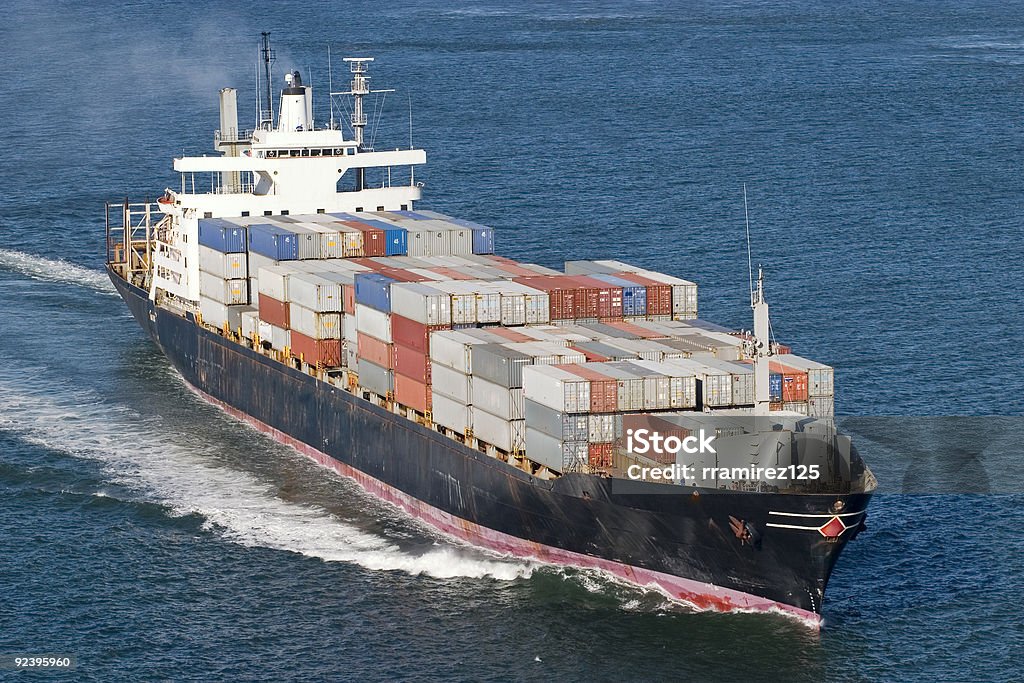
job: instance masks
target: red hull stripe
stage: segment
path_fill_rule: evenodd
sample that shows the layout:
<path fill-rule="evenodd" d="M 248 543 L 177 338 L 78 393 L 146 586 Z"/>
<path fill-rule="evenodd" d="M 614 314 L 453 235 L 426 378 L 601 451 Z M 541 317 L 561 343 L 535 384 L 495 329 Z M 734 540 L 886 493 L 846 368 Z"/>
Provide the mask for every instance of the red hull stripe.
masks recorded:
<path fill-rule="evenodd" d="M 446 534 L 471 544 L 504 554 L 555 565 L 598 569 L 642 587 L 655 587 L 672 599 L 684 602 L 700 610 L 726 612 L 774 612 L 793 617 L 814 628 L 821 628 L 821 618 L 819 614 L 750 594 L 672 575 L 607 560 L 533 542 L 496 531 L 437 509 L 322 452 L 189 385 L 199 396 L 232 416 L 341 475 L 354 480 L 369 493 L 400 508 L 409 514 Z"/>

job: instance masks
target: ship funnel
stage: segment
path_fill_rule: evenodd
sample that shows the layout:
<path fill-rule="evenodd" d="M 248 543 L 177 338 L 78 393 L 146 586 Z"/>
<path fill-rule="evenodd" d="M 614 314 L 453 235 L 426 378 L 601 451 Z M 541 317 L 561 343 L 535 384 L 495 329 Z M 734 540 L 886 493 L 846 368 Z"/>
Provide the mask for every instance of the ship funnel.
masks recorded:
<path fill-rule="evenodd" d="M 279 113 L 278 126 L 278 131 L 303 131 L 312 130 L 313 126 L 312 115 L 312 90 L 310 86 L 303 85 L 301 75 L 297 70 L 284 75 L 285 87 L 282 91 Z"/>

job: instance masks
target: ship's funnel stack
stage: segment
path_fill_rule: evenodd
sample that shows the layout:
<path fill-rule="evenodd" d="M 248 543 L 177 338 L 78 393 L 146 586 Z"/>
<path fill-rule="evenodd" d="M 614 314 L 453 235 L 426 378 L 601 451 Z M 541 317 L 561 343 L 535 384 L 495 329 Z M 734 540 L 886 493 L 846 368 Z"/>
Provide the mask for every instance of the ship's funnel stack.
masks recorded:
<path fill-rule="evenodd" d="M 312 129 L 312 95 L 311 88 L 302 84 L 301 74 L 297 71 L 285 75 L 286 86 L 282 92 L 278 126 L 278 131 L 306 131 Z"/>
<path fill-rule="evenodd" d="M 237 101 L 237 94 L 235 88 L 224 88 L 219 91 L 220 111 L 220 126 L 216 142 L 217 149 L 229 157 L 238 157 L 240 153 L 239 146 L 242 142 L 238 128 Z M 226 171 L 221 174 L 221 183 L 226 192 L 237 192 L 240 185 L 240 173 L 236 171 Z"/>

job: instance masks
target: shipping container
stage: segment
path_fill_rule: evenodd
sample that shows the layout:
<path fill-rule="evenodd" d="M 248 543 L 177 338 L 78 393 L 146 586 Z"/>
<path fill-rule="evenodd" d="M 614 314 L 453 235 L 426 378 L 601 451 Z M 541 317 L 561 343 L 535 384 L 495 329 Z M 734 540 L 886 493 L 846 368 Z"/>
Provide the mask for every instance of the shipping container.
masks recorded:
<path fill-rule="evenodd" d="M 467 375 L 472 373 L 472 361 L 471 348 L 475 345 L 490 343 L 460 331 L 440 331 L 431 335 L 430 347 L 429 352 L 433 363 L 447 366 Z"/>
<path fill-rule="evenodd" d="M 380 366 L 364 359 L 360 359 L 358 367 L 358 377 L 360 386 L 370 391 L 385 397 L 394 392 L 394 378 L 393 371 L 385 367 Z"/>
<path fill-rule="evenodd" d="M 493 229 L 484 226 L 472 227 L 472 253 L 477 254 L 493 254 L 495 250 L 495 235 Z"/>
<path fill-rule="evenodd" d="M 392 366 L 397 375 L 403 375 L 426 385 L 431 384 L 431 363 L 428 355 L 423 352 L 396 343 L 392 345 L 393 359 Z"/>
<path fill-rule="evenodd" d="M 588 365 L 589 369 L 616 380 L 617 386 L 617 408 L 619 412 L 637 411 L 644 410 L 645 400 L 645 384 L 643 376 L 629 370 L 616 363 L 593 363 Z"/>
<path fill-rule="evenodd" d="M 397 283 L 391 286 L 391 312 L 422 324 L 434 327 L 439 326 L 447 326 L 452 324 L 452 299 L 450 294 L 446 291 L 433 286 L 421 283 Z"/>
<path fill-rule="evenodd" d="M 522 369 L 524 395 L 531 400 L 563 413 L 586 413 L 591 409 L 591 393 L 590 380 L 568 371 L 556 367 L 543 365 L 532 365 Z"/>
<path fill-rule="evenodd" d="M 629 361 L 634 365 L 662 375 L 668 379 L 669 409 L 694 409 L 697 405 L 697 383 L 695 371 L 686 370 L 677 366 L 662 362 L 638 360 L 639 361 Z"/>
<path fill-rule="evenodd" d="M 326 313 L 314 311 L 291 301 L 289 305 L 289 314 L 288 318 L 289 328 L 306 336 L 313 339 L 341 339 L 343 330 L 342 323 L 342 316 L 338 313 L 330 312 Z"/>
<path fill-rule="evenodd" d="M 473 429 L 472 408 L 459 400 L 450 398 L 439 392 L 434 388 L 431 393 L 432 413 L 432 420 L 436 423 L 448 428 L 460 434 L 464 434 Z"/>
<path fill-rule="evenodd" d="M 279 351 L 283 351 L 291 346 L 291 331 L 287 329 L 274 325 L 261 319 L 258 326 L 260 339 L 265 343 L 269 343 L 271 347 Z"/>
<path fill-rule="evenodd" d="M 312 238 L 318 240 L 319 259 L 340 259 L 346 256 L 345 244 L 342 233 L 339 228 L 344 227 L 337 224 L 328 225 L 311 222 L 301 222 L 296 225 L 296 231 L 300 228 L 313 234 Z M 298 235 L 301 243 L 303 235 Z M 300 245 L 300 257 L 302 249 Z M 361 255 L 361 249 L 359 254 L 352 255 Z"/>
<path fill-rule="evenodd" d="M 526 429 L 524 420 L 506 420 L 474 406 L 473 411 L 473 426 L 474 434 L 477 438 L 493 445 L 502 450 L 509 452 L 525 450 L 525 435 Z"/>
<path fill-rule="evenodd" d="M 771 358 L 769 363 L 770 371 L 781 374 L 781 394 L 783 402 L 806 402 L 808 398 L 808 375 L 804 370 L 786 365 Z"/>
<path fill-rule="evenodd" d="M 831 396 L 811 396 L 808 402 L 808 415 L 812 417 L 819 417 L 830 418 L 834 416 L 834 398 Z"/>
<path fill-rule="evenodd" d="M 454 255 L 462 255 L 473 254 L 475 243 L 474 239 L 476 232 L 470 229 L 461 227 L 455 227 L 457 228 L 445 231 L 447 234 L 445 240 L 448 244 L 448 250 L 442 253 Z"/>
<path fill-rule="evenodd" d="M 357 330 L 361 333 L 368 334 L 380 340 L 390 343 L 393 341 L 390 316 L 386 313 L 382 312 L 370 307 L 359 304 L 356 308 L 356 322 Z"/>
<path fill-rule="evenodd" d="M 781 373 L 775 372 L 770 372 L 769 377 L 769 391 L 770 401 L 773 403 L 782 403 L 782 390 L 783 378 Z"/>
<path fill-rule="evenodd" d="M 200 245 L 198 249 L 199 255 L 199 266 L 200 270 L 223 279 L 243 279 L 248 278 L 247 258 L 245 253 L 227 253 L 221 252 L 211 247 Z"/>
<path fill-rule="evenodd" d="M 339 367 L 343 365 L 341 343 L 338 339 L 316 339 L 303 334 L 293 329 L 291 333 L 291 352 L 294 357 L 299 358 L 308 364 L 323 367 Z"/>
<path fill-rule="evenodd" d="M 298 223 L 288 225 L 287 229 L 295 235 L 296 243 L 296 252 L 299 260 L 313 260 L 330 257 L 322 253 L 321 233 L 318 231 Z"/>
<path fill-rule="evenodd" d="M 472 405 L 472 380 L 471 376 L 452 368 L 432 360 L 431 365 L 431 383 L 434 391 L 468 405 Z"/>
<path fill-rule="evenodd" d="M 240 315 L 240 324 L 242 332 L 242 336 L 251 339 L 258 335 L 258 329 L 259 323 L 258 310 L 249 306 L 250 310 L 243 310 Z"/>
<path fill-rule="evenodd" d="M 221 329 L 226 325 L 230 331 L 237 333 L 242 326 L 242 314 L 256 312 L 253 307 L 245 305 L 228 305 L 206 297 L 200 297 L 200 313 L 204 323 Z"/>
<path fill-rule="evenodd" d="M 472 375 L 478 376 L 507 388 L 515 388 L 522 387 L 522 367 L 533 363 L 533 357 L 522 352 L 511 349 L 499 344 L 482 344 L 471 347 L 472 369 Z"/>
<path fill-rule="evenodd" d="M 755 404 L 755 381 L 753 365 L 732 361 L 724 361 L 716 359 L 700 359 L 702 363 L 730 372 L 733 380 L 733 389 L 732 404 L 738 406 Z"/>
<path fill-rule="evenodd" d="M 586 414 L 579 414 L 561 413 L 547 406 L 525 398 L 524 403 L 524 414 L 528 428 L 537 430 L 560 441 L 588 441 L 590 430 L 590 416 Z"/>
<path fill-rule="evenodd" d="M 671 316 L 673 303 L 672 286 L 635 273 L 617 273 L 616 277 L 646 287 L 647 316 L 659 316 L 666 315 Z"/>
<path fill-rule="evenodd" d="M 622 288 L 622 316 L 645 316 L 647 312 L 647 287 L 643 285 L 622 278 L 614 275 L 597 273 L 589 276 L 594 279 Z"/>
<path fill-rule="evenodd" d="M 394 365 L 394 352 L 392 344 L 386 342 L 367 334 L 360 332 L 358 336 L 357 347 L 358 357 L 369 361 L 379 366 L 393 369 Z"/>
<path fill-rule="evenodd" d="M 226 280 L 214 275 L 200 271 L 200 291 L 201 295 L 225 305 L 245 305 L 249 304 L 248 279 Z"/>
<path fill-rule="evenodd" d="M 259 293 L 259 307 L 260 319 L 270 324 L 286 329 L 290 328 L 290 313 L 289 304 L 278 300 L 265 294 Z"/>
<path fill-rule="evenodd" d="M 581 287 L 585 299 L 584 309 L 585 315 L 581 317 L 609 320 L 621 319 L 623 315 L 623 295 L 622 288 L 589 276 L 571 276 Z"/>
<path fill-rule="evenodd" d="M 422 413 L 431 412 L 431 391 L 430 386 L 411 377 L 395 372 L 394 377 L 394 391 L 395 399 L 398 403 L 412 408 Z"/>
<path fill-rule="evenodd" d="M 586 463 L 588 456 L 588 443 L 584 441 L 562 441 L 529 427 L 526 431 L 526 442 L 527 454 L 530 459 L 557 472 L 585 471 Z"/>
<path fill-rule="evenodd" d="M 646 277 L 661 283 L 670 285 L 671 289 L 672 309 L 673 318 L 686 320 L 696 318 L 698 313 L 697 294 L 697 285 L 692 282 L 653 271 L 644 270 L 640 273 Z"/>
<path fill-rule="evenodd" d="M 616 268 L 593 261 L 575 260 L 565 262 L 565 273 L 571 275 L 582 275 L 611 274 L 624 271 L 622 269 Z"/>
<path fill-rule="evenodd" d="M 520 388 L 507 388 L 474 375 L 471 379 L 471 393 L 475 407 L 508 420 L 524 419 L 524 390 Z"/>
<path fill-rule="evenodd" d="M 775 356 L 773 360 L 785 366 L 805 371 L 807 375 L 808 397 L 829 397 L 834 395 L 834 371 L 831 367 L 815 361 L 790 354 L 780 354 Z"/>
<path fill-rule="evenodd" d="M 701 408 L 714 407 L 727 407 L 733 404 L 733 382 L 731 373 L 704 364 L 692 359 L 669 359 L 664 362 L 693 372 L 698 381 L 698 392 L 701 399 L 697 407 Z"/>
<path fill-rule="evenodd" d="M 403 345 L 424 354 L 429 354 L 431 333 L 448 329 L 448 326 L 429 326 L 402 316 L 391 313 L 391 330 L 394 343 Z"/>
<path fill-rule="evenodd" d="M 571 346 L 579 350 L 585 354 L 593 354 L 608 360 L 624 360 L 637 359 L 640 357 L 634 352 L 625 350 L 608 344 L 604 342 L 590 341 L 576 342 Z"/>
<path fill-rule="evenodd" d="M 397 280 L 377 273 L 359 273 L 354 276 L 355 288 L 355 302 L 385 312 L 391 312 L 391 299 L 390 286 Z"/>
<path fill-rule="evenodd" d="M 289 301 L 314 311 L 339 313 L 343 311 L 344 306 L 343 295 L 343 285 L 338 281 L 323 274 L 313 273 L 293 273 L 288 278 L 288 291 Z"/>
<path fill-rule="evenodd" d="M 282 227 L 268 224 L 255 224 L 249 226 L 249 250 L 275 260 L 281 261 L 294 260 L 298 259 L 298 243 L 295 233 Z"/>
<path fill-rule="evenodd" d="M 199 219 L 198 230 L 198 240 L 199 244 L 223 253 L 244 253 L 247 249 L 246 228 L 219 218 Z"/>
<path fill-rule="evenodd" d="M 809 406 L 807 400 L 803 401 L 783 401 L 783 410 L 804 415 L 809 415 Z"/>

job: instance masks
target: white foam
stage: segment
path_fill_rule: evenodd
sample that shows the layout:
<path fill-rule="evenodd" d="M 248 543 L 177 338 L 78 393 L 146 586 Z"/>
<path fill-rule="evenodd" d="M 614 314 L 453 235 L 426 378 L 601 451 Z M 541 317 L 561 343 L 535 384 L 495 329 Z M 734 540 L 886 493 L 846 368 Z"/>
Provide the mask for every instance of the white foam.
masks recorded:
<path fill-rule="evenodd" d="M 20 273 L 36 279 L 84 286 L 105 293 L 116 293 L 106 274 L 100 271 L 87 268 L 61 260 L 50 259 L 17 251 L 0 249 L 0 269 Z"/>
<path fill-rule="evenodd" d="M 492 578 L 506 581 L 530 576 L 536 564 L 492 556 L 482 551 L 457 545 L 436 544 L 423 554 L 402 550 L 389 538 L 361 530 L 320 507 L 284 501 L 275 495 L 275 488 L 249 474 L 211 461 L 217 444 L 207 444 L 192 436 L 171 433 L 158 419 L 141 416 L 126 407 L 106 404 L 90 393 L 50 384 L 44 392 L 26 376 L 16 377 L 9 370 L 0 372 L 0 430 L 17 433 L 21 438 L 45 447 L 101 462 L 114 482 L 140 494 L 146 500 L 167 506 L 176 515 L 199 514 L 205 519 L 204 526 L 241 545 L 285 550 L 331 562 L 353 563 L 370 570 L 398 571 L 441 578 Z M 283 458 L 290 452 L 265 439 L 268 448 L 281 448 Z M 352 487 L 352 495 L 370 496 Z M 376 504 L 367 499 L 366 507 Z"/>

